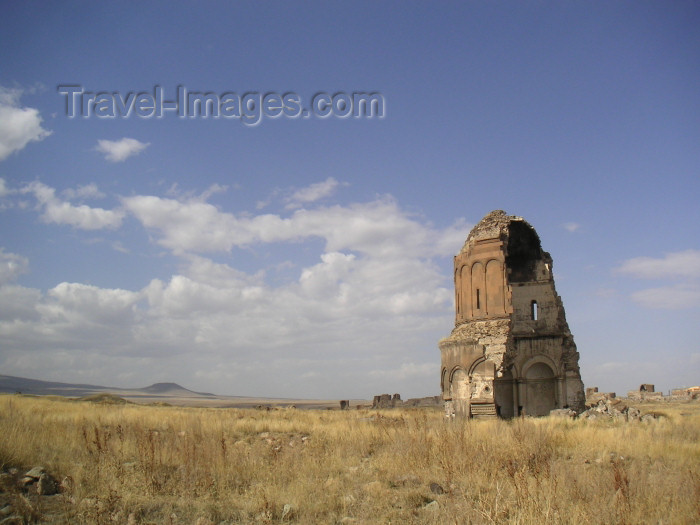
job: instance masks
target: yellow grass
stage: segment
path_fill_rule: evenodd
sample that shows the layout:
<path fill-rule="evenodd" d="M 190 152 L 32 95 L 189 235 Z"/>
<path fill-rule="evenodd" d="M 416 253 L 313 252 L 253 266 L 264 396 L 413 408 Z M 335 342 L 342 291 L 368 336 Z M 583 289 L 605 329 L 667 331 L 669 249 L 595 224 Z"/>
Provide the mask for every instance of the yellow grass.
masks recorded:
<path fill-rule="evenodd" d="M 24 498 L 24 517 L 59 523 L 281 523 L 506 523 L 687 524 L 700 522 L 700 404 L 655 405 L 644 410 L 662 410 L 667 417 L 651 423 L 541 419 L 447 422 L 438 410 L 266 411 L 83 403 L 3 394 L 0 398 L 0 463 L 3 469 L 43 466 L 69 488 L 50 505 Z M 431 483 L 439 484 L 445 494 L 432 492 Z"/>

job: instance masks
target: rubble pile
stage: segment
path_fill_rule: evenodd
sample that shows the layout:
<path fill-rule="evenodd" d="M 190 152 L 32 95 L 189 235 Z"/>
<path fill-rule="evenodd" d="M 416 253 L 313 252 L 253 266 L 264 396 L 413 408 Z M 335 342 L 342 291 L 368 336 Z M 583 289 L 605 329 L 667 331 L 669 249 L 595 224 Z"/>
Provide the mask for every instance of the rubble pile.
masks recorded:
<path fill-rule="evenodd" d="M 640 410 L 634 407 L 629 407 L 616 398 L 603 398 L 578 416 L 579 419 L 587 419 L 591 420 L 598 419 L 609 419 L 625 421 L 652 421 L 658 417 L 654 414 L 642 414 Z"/>

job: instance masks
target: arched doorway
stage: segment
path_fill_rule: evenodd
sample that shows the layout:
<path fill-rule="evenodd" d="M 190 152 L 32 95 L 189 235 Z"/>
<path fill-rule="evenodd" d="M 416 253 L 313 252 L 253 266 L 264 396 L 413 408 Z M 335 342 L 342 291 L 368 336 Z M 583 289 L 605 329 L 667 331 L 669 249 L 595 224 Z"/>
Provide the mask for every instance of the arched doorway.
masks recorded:
<path fill-rule="evenodd" d="M 525 372 L 526 394 L 526 401 L 524 409 L 526 415 L 535 416 L 543 416 L 548 415 L 550 411 L 556 407 L 556 381 L 554 373 L 550 366 L 545 363 L 537 362 L 530 366 Z"/>
<path fill-rule="evenodd" d="M 514 409 L 514 385 L 513 376 L 510 370 L 506 370 L 500 378 L 495 378 L 494 383 L 494 399 L 496 404 L 498 416 L 499 415 L 504 418 L 511 418 L 515 416 Z"/>
<path fill-rule="evenodd" d="M 466 373 L 462 369 L 458 369 L 453 372 L 450 384 L 450 396 L 452 399 L 454 408 L 456 415 L 464 417 L 468 416 L 469 398 L 469 379 Z"/>

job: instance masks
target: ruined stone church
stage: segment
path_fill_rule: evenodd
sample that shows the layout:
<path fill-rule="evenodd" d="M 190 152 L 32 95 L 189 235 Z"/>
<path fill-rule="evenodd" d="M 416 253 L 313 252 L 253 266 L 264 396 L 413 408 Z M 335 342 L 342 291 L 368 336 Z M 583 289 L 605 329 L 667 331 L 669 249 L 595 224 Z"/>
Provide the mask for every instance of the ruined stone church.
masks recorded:
<path fill-rule="evenodd" d="M 447 416 L 511 418 L 520 415 L 542 416 L 557 408 L 570 408 L 579 412 L 584 409 L 585 398 L 578 362 L 579 355 L 567 323 L 562 302 L 555 289 L 550 254 L 542 250 L 539 237 L 533 227 L 521 217 L 511 216 L 499 209 L 488 214 L 471 230 L 461 251 L 454 259 L 454 273 L 456 316 L 454 328 L 449 336 L 438 343 L 441 353 L 441 387 Z"/>

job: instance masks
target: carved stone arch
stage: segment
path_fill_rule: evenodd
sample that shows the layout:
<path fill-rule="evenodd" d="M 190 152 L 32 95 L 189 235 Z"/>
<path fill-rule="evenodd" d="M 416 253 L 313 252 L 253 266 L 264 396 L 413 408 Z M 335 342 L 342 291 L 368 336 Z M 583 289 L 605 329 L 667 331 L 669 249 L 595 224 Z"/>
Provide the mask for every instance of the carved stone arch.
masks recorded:
<path fill-rule="evenodd" d="M 523 405 L 525 414 L 535 416 L 543 416 L 548 415 L 551 410 L 560 406 L 558 389 L 557 372 L 557 368 L 551 359 L 546 356 L 535 356 L 529 360 L 523 367 L 523 381 L 525 392 L 525 397 Z"/>
<path fill-rule="evenodd" d="M 562 371 L 559 366 L 555 363 L 553 359 L 548 356 L 544 355 L 535 355 L 523 363 L 521 367 L 521 374 L 519 374 L 519 377 L 525 378 L 528 371 L 532 366 L 538 363 L 542 363 L 547 365 L 552 371 L 554 375 L 554 377 L 558 377 L 562 375 Z"/>
<path fill-rule="evenodd" d="M 480 402 L 492 402 L 493 398 L 493 385 L 495 374 L 495 364 L 485 357 L 481 357 L 473 362 L 469 369 L 470 391 L 471 399 Z"/>
<path fill-rule="evenodd" d="M 461 268 L 455 268 L 454 272 L 455 294 L 455 303 L 456 315 L 459 321 L 459 319 L 463 318 L 463 308 L 461 299 L 461 295 L 462 283 L 460 274 L 461 272 Z"/>
<path fill-rule="evenodd" d="M 490 316 L 504 316 L 506 311 L 505 300 L 505 288 L 504 265 L 500 260 L 492 259 L 486 263 L 485 270 L 485 280 L 486 296 L 487 314 Z"/>
<path fill-rule="evenodd" d="M 517 363 L 513 363 L 509 368 L 511 372 L 513 377 L 516 381 L 522 377 L 521 374 L 522 368 L 518 367 Z"/>
<path fill-rule="evenodd" d="M 461 266 L 460 271 L 460 281 L 461 285 L 460 294 L 460 300 L 462 307 L 461 311 L 464 318 L 469 318 L 473 317 L 473 311 L 471 305 L 471 275 L 470 271 L 471 269 L 469 265 L 466 264 Z"/>
<path fill-rule="evenodd" d="M 484 264 L 481 262 L 475 262 L 471 267 L 471 300 L 473 317 L 484 317 L 487 311 L 486 298 L 486 278 Z"/>
<path fill-rule="evenodd" d="M 474 361 L 473 361 L 468 370 L 468 376 L 472 376 L 478 367 L 486 362 L 486 357 L 479 357 L 479 358 Z"/>
<path fill-rule="evenodd" d="M 449 390 L 449 396 L 451 397 L 456 414 L 463 416 L 468 416 L 470 391 L 470 382 L 469 377 L 463 368 L 455 366 L 450 373 Z"/>
<path fill-rule="evenodd" d="M 450 383 L 452 382 L 456 372 L 460 371 L 466 374 L 466 372 L 463 367 L 462 367 L 458 365 L 456 366 L 455 366 L 450 370 L 448 378 Z"/>
<path fill-rule="evenodd" d="M 494 400 L 498 415 L 504 418 L 513 418 L 517 413 L 516 391 L 517 385 L 515 371 L 512 367 L 505 370 L 502 375 L 494 380 Z"/>

